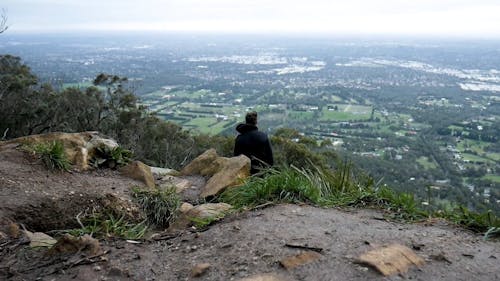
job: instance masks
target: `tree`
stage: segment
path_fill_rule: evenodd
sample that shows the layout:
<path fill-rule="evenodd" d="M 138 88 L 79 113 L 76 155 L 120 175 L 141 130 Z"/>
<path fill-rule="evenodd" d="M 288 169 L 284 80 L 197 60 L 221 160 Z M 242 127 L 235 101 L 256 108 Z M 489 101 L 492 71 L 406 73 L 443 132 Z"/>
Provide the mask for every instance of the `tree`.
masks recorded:
<path fill-rule="evenodd" d="M 8 17 L 7 18 L 6 12 L 3 8 L 2 11 L 0 18 L 0 34 L 4 32 L 8 29 L 7 21 Z"/>

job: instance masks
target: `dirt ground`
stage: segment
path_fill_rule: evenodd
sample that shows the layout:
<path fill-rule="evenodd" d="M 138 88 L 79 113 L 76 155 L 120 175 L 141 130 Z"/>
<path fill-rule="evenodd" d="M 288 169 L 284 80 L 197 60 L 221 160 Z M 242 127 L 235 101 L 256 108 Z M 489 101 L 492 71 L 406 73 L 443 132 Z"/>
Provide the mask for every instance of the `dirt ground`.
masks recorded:
<path fill-rule="evenodd" d="M 154 240 L 133 242 L 119 239 L 100 240 L 106 254 L 89 260 L 89 264 L 78 262 L 86 259 L 78 254 L 70 256 L 47 256 L 45 250 L 35 250 L 18 240 L 0 241 L 0 280 L 236 280 L 260 273 L 274 273 L 287 280 L 500 280 L 500 242 L 483 241 L 482 237 L 438 220 L 415 224 L 399 223 L 385 220 L 383 212 L 366 209 L 343 210 L 284 204 L 232 215 L 200 232 L 190 229 L 175 235 L 159 233 Z M 113 193 L 125 199 L 137 182 L 124 178 L 112 171 L 52 174 L 15 151 L 0 151 L 0 217 L 19 218 L 19 214 L 36 216 L 36 213 L 23 212 L 23 209 L 41 210 L 38 207 L 54 208 L 53 202 L 61 202 L 61 208 L 67 208 L 64 199 L 73 196 L 92 198 L 97 194 Z M 385 277 L 371 268 L 354 262 L 359 255 L 375 247 L 399 242 L 413 250 L 426 262 L 420 268 L 411 267 L 407 273 Z M 293 269 L 287 270 L 280 265 L 279 260 L 299 253 L 304 250 L 285 246 L 291 244 L 317 248 L 321 255 L 320 259 Z M 210 268 L 199 277 L 191 277 L 191 269 L 199 263 L 210 263 Z M 25 217 L 24 222 L 29 230 L 43 230 L 44 224 Z M 51 204 L 43 203 L 52 198 Z M 89 203 L 82 199 L 81 204 Z"/>

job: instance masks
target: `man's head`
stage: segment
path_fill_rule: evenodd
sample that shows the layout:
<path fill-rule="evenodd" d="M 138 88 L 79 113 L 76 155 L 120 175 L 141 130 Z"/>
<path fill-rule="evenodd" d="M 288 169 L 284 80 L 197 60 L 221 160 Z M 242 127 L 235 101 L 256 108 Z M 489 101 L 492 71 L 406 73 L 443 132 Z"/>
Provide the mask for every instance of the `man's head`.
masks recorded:
<path fill-rule="evenodd" d="M 248 112 L 245 117 L 245 120 L 246 124 L 252 125 L 256 126 L 257 124 L 257 112 L 253 111 L 252 112 Z"/>

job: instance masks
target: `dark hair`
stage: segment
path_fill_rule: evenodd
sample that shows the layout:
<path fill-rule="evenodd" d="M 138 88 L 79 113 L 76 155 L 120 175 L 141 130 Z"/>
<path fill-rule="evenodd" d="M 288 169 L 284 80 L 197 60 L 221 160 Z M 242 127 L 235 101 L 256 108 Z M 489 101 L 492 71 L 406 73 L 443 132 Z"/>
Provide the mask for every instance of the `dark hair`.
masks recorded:
<path fill-rule="evenodd" d="M 247 113 L 245 118 L 246 124 L 255 125 L 257 125 L 257 112 L 253 111 Z"/>

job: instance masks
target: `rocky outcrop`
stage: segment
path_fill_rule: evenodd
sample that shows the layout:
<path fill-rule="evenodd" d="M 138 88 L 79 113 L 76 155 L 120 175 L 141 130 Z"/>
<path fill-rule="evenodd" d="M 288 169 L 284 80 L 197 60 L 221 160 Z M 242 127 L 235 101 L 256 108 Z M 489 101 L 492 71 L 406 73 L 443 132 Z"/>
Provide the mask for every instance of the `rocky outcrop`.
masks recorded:
<path fill-rule="evenodd" d="M 123 175 L 142 182 L 149 188 L 153 189 L 156 185 L 155 186 L 155 181 L 152 173 L 150 167 L 143 163 L 139 161 L 134 161 L 121 168 L 120 170 Z"/>
<path fill-rule="evenodd" d="M 202 154 L 197 157 L 181 170 L 181 175 L 193 175 L 212 176 L 218 172 L 221 168 L 222 164 L 220 160 L 218 162 L 219 157 L 215 149 L 209 149 Z"/>
<path fill-rule="evenodd" d="M 250 176 L 250 159 L 243 155 L 239 155 L 241 156 L 230 158 L 222 158 L 223 165 L 219 171 L 210 178 L 205 186 L 202 190 L 201 195 L 204 198 L 218 194 L 223 191 L 227 188 L 241 185 L 246 178 Z"/>
<path fill-rule="evenodd" d="M 72 165 L 77 169 L 82 170 L 86 170 L 90 168 L 89 162 L 95 154 L 98 147 L 106 147 L 112 149 L 118 146 L 117 142 L 111 139 L 100 136 L 98 132 L 92 131 L 94 132 L 68 133 L 56 132 L 44 134 L 25 136 L 0 143 L 0 148 L 9 144 L 16 144 L 20 145 L 27 144 L 48 143 L 58 141 L 63 144 L 66 156 Z"/>
<path fill-rule="evenodd" d="M 242 184 L 244 179 L 250 176 L 250 159 L 243 155 L 231 158 L 219 157 L 214 149 L 210 149 L 196 158 L 181 171 L 181 175 L 200 175 L 210 177 L 206 185 L 202 188 L 200 196 L 204 198 L 216 195 L 225 190 L 226 188 L 238 186 Z"/>

